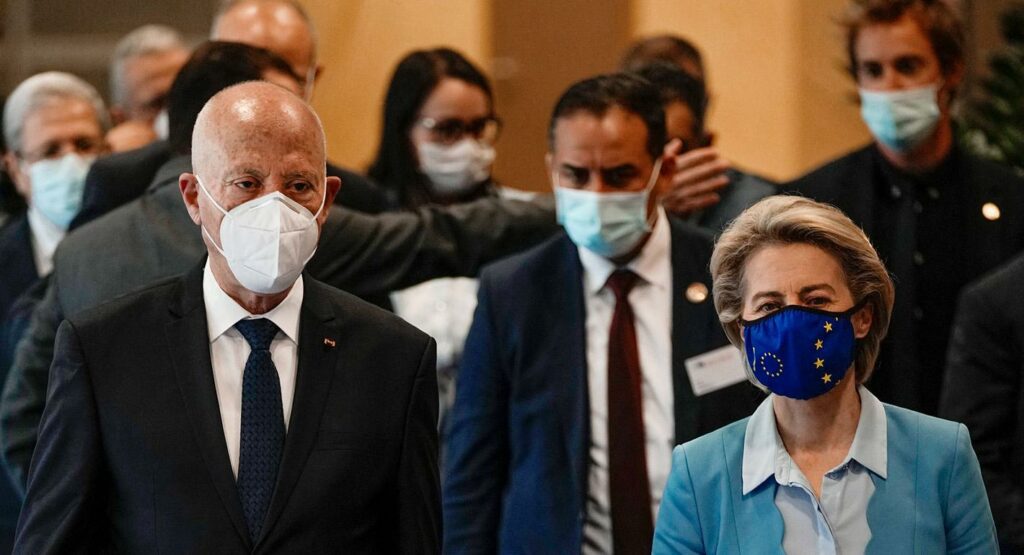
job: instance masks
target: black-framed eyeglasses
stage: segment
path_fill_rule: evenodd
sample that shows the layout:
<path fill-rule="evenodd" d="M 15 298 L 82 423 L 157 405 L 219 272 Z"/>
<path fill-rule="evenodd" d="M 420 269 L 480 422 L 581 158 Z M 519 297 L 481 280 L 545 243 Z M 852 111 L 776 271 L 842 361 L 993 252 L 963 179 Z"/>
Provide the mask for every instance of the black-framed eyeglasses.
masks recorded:
<path fill-rule="evenodd" d="M 416 123 L 430 132 L 432 141 L 443 144 L 452 144 L 467 136 L 492 144 L 496 141 L 501 129 L 501 120 L 494 116 L 481 117 L 467 122 L 456 118 L 451 118 L 440 120 L 428 117 L 422 117 Z"/>

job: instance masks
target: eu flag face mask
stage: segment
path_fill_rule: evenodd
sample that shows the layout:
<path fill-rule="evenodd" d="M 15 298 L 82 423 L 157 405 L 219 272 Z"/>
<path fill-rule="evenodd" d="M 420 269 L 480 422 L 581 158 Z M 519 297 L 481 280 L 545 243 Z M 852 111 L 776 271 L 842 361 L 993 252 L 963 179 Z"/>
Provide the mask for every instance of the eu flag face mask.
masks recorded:
<path fill-rule="evenodd" d="M 856 355 L 856 341 L 851 318 L 863 305 L 862 303 L 847 311 L 831 312 L 793 305 L 752 321 L 741 320 L 747 365 L 755 379 L 768 390 L 778 395 L 803 400 L 814 398 L 831 390 L 844 378 Z"/>
<path fill-rule="evenodd" d="M 62 230 L 66 230 L 81 208 L 83 199 L 85 180 L 89 169 L 95 157 L 86 157 L 72 152 L 58 159 L 45 159 L 32 163 L 27 170 L 32 185 L 31 194 L 31 201 L 33 208 Z"/>
<path fill-rule="evenodd" d="M 915 89 L 898 91 L 874 91 L 860 90 L 862 117 L 874 137 L 888 148 L 898 152 L 906 152 L 918 146 L 934 132 L 940 117 L 940 112 L 937 101 L 939 85 L 935 84 Z"/>
<path fill-rule="evenodd" d="M 604 193 L 561 187 L 557 173 L 554 175 L 557 219 L 566 231 L 573 243 L 607 259 L 624 255 L 634 248 L 646 233 L 651 230 L 647 210 L 649 195 L 660 173 L 662 159 L 658 157 L 648 182 L 643 191 Z"/>
<path fill-rule="evenodd" d="M 319 230 L 316 220 L 323 208 L 326 196 L 326 188 L 317 213 L 313 214 L 297 202 L 278 192 L 258 197 L 242 204 L 229 211 L 220 206 L 197 176 L 199 186 L 218 210 L 224 214 L 220 227 L 221 245 L 217 245 L 203 225 L 203 231 L 217 250 L 224 256 L 232 273 L 242 286 L 255 293 L 272 294 L 286 290 L 294 283 L 316 251 L 319 235 Z"/>

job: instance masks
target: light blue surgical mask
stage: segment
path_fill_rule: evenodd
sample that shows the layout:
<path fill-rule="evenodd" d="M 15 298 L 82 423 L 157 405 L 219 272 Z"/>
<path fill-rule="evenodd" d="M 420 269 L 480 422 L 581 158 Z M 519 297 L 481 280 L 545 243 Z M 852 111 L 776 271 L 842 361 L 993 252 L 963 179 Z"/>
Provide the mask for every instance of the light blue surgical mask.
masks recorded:
<path fill-rule="evenodd" d="M 935 84 L 914 89 L 897 91 L 870 91 L 862 89 L 859 91 L 861 102 L 861 116 L 874 137 L 888 148 L 898 152 L 905 152 L 913 149 L 931 136 L 937 125 L 941 114 L 938 106 L 937 97 L 939 85 Z"/>
<path fill-rule="evenodd" d="M 651 229 L 647 209 L 649 195 L 660 173 L 661 163 L 660 157 L 656 162 L 648 183 L 642 191 L 630 192 L 612 192 L 600 193 L 560 186 L 557 171 L 554 176 L 557 218 L 574 244 L 587 249 L 604 258 L 615 258 L 629 253 Z"/>
<path fill-rule="evenodd" d="M 82 204 L 86 176 L 95 157 L 70 153 L 58 159 L 45 159 L 34 162 L 28 167 L 28 173 L 31 183 L 31 202 L 33 207 L 46 218 L 61 229 L 66 230 L 74 217 L 78 214 Z"/>

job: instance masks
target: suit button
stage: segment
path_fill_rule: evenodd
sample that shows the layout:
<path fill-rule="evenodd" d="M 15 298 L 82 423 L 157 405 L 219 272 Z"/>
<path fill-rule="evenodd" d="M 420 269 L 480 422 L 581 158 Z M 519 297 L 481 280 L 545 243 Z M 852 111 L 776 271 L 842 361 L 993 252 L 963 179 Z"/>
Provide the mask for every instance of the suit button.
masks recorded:
<path fill-rule="evenodd" d="M 937 189 L 933 187 L 928 187 L 927 192 L 928 196 L 933 200 L 935 200 L 939 199 L 940 195 L 939 191 Z"/>
<path fill-rule="evenodd" d="M 919 201 L 915 201 L 913 205 L 913 210 L 915 214 L 921 214 L 923 211 L 923 206 Z"/>
<path fill-rule="evenodd" d="M 915 307 L 913 311 L 913 315 L 915 320 L 920 321 L 924 319 L 924 312 L 922 308 L 920 307 Z"/>
<path fill-rule="evenodd" d="M 914 264 L 918 266 L 922 266 L 924 264 L 925 260 L 923 254 L 919 252 L 915 251 L 913 255 L 913 260 Z"/>
<path fill-rule="evenodd" d="M 891 193 L 892 198 L 897 199 L 901 198 L 902 194 L 902 191 L 896 186 L 892 186 L 890 190 L 890 195 Z"/>

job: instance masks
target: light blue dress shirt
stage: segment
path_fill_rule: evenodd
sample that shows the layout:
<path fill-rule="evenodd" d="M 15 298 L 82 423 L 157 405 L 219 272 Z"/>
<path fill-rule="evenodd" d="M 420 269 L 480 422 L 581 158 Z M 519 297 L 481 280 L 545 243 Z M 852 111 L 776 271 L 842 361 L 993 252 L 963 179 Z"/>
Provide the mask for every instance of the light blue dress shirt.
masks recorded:
<path fill-rule="evenodd" d="M 774 394 L 766 399 L 750 418 L 744 435 L 743 468 L 743 495 L 748 494 L 772 477 L 779 485 L 775 493 L 774 502 L 783 520 L 783 548 L 788 555 L 811 554 L 829 555 L 863 553 L 871 538 L 867 515 L 868 504 L 875 490 L 870 472 L 882 479 L 887 478 L 887 422 L 884 408 L 875 396 L 860 386 L 861 412 L 855 435 L 848 454 L 842 463 L 826 473 L 822 481 L 820 499 L 815 497 L 812 486 L 788 453 L 778 433 L 773 405 Z"/>

